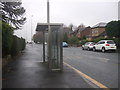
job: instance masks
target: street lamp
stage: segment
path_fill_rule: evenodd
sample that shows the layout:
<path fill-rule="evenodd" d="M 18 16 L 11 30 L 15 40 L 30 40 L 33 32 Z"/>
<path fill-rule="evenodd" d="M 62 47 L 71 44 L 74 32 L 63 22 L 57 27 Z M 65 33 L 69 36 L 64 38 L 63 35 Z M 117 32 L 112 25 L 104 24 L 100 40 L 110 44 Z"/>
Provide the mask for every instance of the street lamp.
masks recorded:
<path fill-rule="evenodd" d="M 33 15 L 31 15 L 31 45 L 32 43 L 32 19 Z"/>
<path fill-rule="evenodd" d="M 50 12 L 49 9 L 49 0 L 47 0 L 47 21 L 48 25 L 50 22 L 50 18 L 49 15 L 50 17 L 49 12 Z"/>
<path fill-rule="evenodd" d="M 50 24 L 49 11 L 49 0 L 47 0 L 47 17 L 48 29 L 48 33 L 50 30 Z M 45 62 L 45 31 L 43 31 L 43 62 Z M 49 49 L 48 47 L 48 51 L 49 53 Z M 48 44 L 49 44 L 49 43 L 48 42 Z"/>

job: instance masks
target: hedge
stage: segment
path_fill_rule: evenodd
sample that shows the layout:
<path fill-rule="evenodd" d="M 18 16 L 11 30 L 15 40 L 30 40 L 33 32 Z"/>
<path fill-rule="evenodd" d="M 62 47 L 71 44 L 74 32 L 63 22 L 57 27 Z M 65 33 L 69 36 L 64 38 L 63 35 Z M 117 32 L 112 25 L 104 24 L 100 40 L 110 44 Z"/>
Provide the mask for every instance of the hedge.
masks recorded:
<path fill-rule="evenodd" d="M 17 54 L 21 51 L 25 49 L 25 39 L 17 37 L 18 36 L 13 35 L 13 41 L 11 51 L 11 55 L 13 56 Z"/>
<path fill-rule="evenodd" d="M 1 22 L 0 23 L 2 23 L 2 56 L 6 56 L 6 55 L 10 54 L 11 49 L 13 40 L 12 36 L 13 34 L 13 28 L 9 25 L 3 22 Z"/>
<path fill-rule="evenodd" d="M 6 57 L 8 55 L 12 55 L 13 56 L 17 54 L 21 51 L 25 49 L 25 39 L 17 37 L 18 36 L 13 35 L 13 31 L 14 29 L 9 25 L 3 22 L 1 22 L 0 23 L 2 23 L 2 57 Z"/>
<path fill-rule="evenodd" d="M 69 38 L 68 38 L 67 42 L 71 45 L 75 46 L 74 45 L 76 46 L 77 45 L 78 47 L 79 43 L 79 39 L 76 37 L 71 37 Z"/>
<path fill-rule="evenodd" d="M 80 43 L 80 45 L 83 45 L 87 42 L 89 41 L 87 40 L 81 40 Z"/>

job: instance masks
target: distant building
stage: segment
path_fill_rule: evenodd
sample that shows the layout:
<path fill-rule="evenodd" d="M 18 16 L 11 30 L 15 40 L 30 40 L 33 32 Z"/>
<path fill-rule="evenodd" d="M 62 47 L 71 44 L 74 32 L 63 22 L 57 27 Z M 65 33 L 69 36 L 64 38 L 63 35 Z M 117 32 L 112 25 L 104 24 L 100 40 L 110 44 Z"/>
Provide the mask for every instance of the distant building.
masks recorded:
<path fill-rule="evenodd" d="M 67 34 L 68 37 L 72 37 L 75 36 L 79 38 L 86 37 L 86 39 L 90 41 L 91 40 L 95 38 L 103 37 L 106 38 L 107 36 L 105 29 L 105 28 L 107 24 L 108 23 L 99 23 L 95 25 L 96 26 L 90 27 L 91 26 L 86 27 L 83 25 L 79 25 L 74 31 L 70 29 L 72 28 L 68 27 L 64 27 L 63 32 Z"/>
<path fill-rule="evenodd" d="M 83 30 L 80 32 L 80 37 L 86 37 L 87 40 L 91 40 L 92 38 L 92 30 L 90 26 L 87 27 Z"/>
<path fill-rule="evenodd" d="M 98 24 L 92 27 L 92 36 L 91 34 L 92 38 L 104 37 L 107 37 L 106 33 L 105 28 L 107 24 L 108 23 L 98 23 Z"/>
<path fill-rule="evenodd" d="M 63 34 L 67 34 L 68 38 L 70 35 L 70 34 L 72 31 L 70 27 L 63 27 Z"/>
<path fill-rule="evenodd" d="M 79 25 L 77 29 L 75 31 L 75 36 L 79 38 L 81 37 L 81 33 L 86 27 L 83 25 Z"/>

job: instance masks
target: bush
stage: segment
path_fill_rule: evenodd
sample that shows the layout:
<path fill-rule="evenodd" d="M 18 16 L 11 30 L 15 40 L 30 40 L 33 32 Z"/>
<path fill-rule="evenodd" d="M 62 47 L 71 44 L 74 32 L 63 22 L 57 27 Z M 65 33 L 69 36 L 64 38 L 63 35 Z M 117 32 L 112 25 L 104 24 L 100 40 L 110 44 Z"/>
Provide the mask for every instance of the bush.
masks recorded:
<path fill-rule="evenodd" d="M 2 23 L 2 57 L 5 57 L 10 54 L 11 55 L 13 56 L 17 54 L 21 51 L 25 49 L 25 44 L 26 46 L 25 42 L 25 39 L 17 37 L 18 36 L 13 35 L 13 31 L 14 29 L 9 25 L 3 22 L 0 22 L 1 25 Z"/>
<path fill-rule="evenodd" d="M 63 42 L 68 42 L 68 37 L 66 33 L 63 35 Z"/>
<path fill-rule="evenodd" d="M 12 39 L 13 32 L 13 28 L 9 25 L 3 22 L 1 22 L 0 23 L 2 23 L 2 57 L 5 57 L 6 55 L 10 54 L 10 51 L 12 47 L 13 37 Z"/>
<path fill-rule="evenodd" d="M 120 47 L 120 38 L 115 38 L 111 40 L 115 40 L 114 41 L 119 49 Z"/>
<path fill-rule="evenodd" d="M 98 41 L 103 40 L 107 40 L 107 38 L 100 37 L 100 38 L 93 39 L 93 42 L 97 43 Z"/>
<path fill-rule="evenodd" d="M 17 36 L 13 36 L 13 41 L 11 50 L 11 54 L 12 56 L 17 54 L 19 51 L 18 46 L 19 48 L 18 43 Z"/>
<path fill-rule="evenodd" d="M 25 41 L 26 43 L 25 39 L 21 38 L 22 47 L 21 50 L 24 50 L 26 46 L 26 45 Z"/>
<path fill-rule="evenodd" d="M 25 44 L 26 46 L 25 41 L 25 39 L 21 38 L 18 37 L 14 35 L 13 37 L 13 41 L 11 51 L 11 55 L 13 56 L 17 54 L 21 51 L 25 49 Z"/>
<path fill-rule="evenodd" d="M 72 37 L 68 39 L 68 43 L 72 45 L 77 45 L 78 47 L 79 43 L 79 39 L 76 37 Z"/>
<path fill-rule="evenodd" d="M 120 29 L 120 25 L 118 24 L 120 24 L 120 20 L 116 21 L 111 21 L 107 24 L 105 28 L 106 32 L 109 37 L 120 37 L 119 30 Z"/>
<path fill-rule="evenodd" d="M 87 40 L 82 40 L 81 39 L 80 44 L 83 45 L 87 42 L 89 41 Z"/>

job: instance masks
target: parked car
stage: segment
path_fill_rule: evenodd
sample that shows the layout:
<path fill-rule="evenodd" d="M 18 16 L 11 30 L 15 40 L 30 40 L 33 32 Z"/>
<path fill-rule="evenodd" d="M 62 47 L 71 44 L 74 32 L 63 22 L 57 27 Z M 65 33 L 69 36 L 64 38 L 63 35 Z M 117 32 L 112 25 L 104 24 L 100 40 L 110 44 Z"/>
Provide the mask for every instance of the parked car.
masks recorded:
<path fill-rule="evenodd" d="M 117 48 L 115 42 L 112 40 L 101 40 L 93 46 L 93 51 L 100 50 L 103 52 L 110 50 L 112 50 L 116 51 Z"/>
<path fill-rule="evenodd" d="M 94 45 L 96 44 L 93 42 L 87 42 L 83 45 L 82 46 L 82 50 L 86 50 L 84 49 L 88 50 L 92 50 Z"/>
<path fill-rule="evenodd" d="M 63 47 L 68 47 L 68 43 L 67 42 L 63 42 Z"/>

